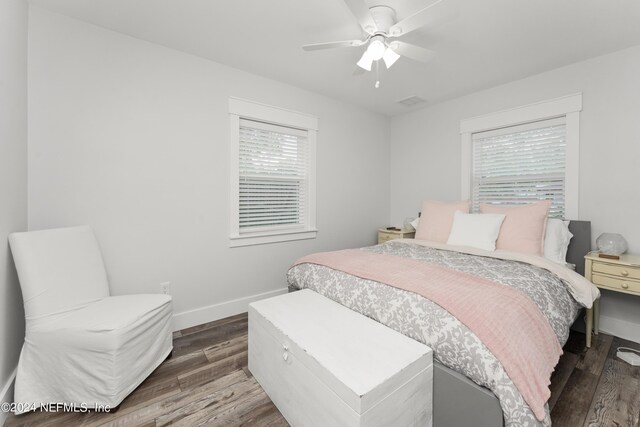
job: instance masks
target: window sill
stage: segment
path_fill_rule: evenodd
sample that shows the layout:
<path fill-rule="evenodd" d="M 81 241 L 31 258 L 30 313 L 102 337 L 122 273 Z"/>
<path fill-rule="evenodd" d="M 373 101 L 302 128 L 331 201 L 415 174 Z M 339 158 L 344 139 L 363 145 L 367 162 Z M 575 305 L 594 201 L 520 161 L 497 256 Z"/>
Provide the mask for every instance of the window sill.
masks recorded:
<path fill-rule="evenodd" d="M 286 233 L 282 232 L 270 234 L 238 236 L 231 236 L 229 242 L 229 247 L 238 247 L 274 243 L 310 239 L 316 238 L 317 230 L 305 230 L 303 231 L 290 232 Z"/>

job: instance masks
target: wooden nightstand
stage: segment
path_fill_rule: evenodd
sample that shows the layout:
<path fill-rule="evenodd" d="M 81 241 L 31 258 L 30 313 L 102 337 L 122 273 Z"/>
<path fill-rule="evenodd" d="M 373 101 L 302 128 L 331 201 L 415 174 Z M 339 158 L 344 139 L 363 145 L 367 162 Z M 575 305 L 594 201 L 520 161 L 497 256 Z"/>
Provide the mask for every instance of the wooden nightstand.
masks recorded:
<path fill-rule="evenodd" d="M 625 254 L 621 255 L 619 260 L 603 258 L 598 257 L 598 252 L 591 252 L 585 256 L 585 277 L 601 289 L 640 296 L 640 256 L 628 255 Z M 587 331 L 593 331 L 596 336 L 599 332 L 600 298 L 594 301 L 593 309 L 587 309 Z M 587 332 L 587 347 L 591 346 L 591 334 Z"/>
<path fill-rule="evenodd" d="M 403 230 L 388 230 L 385 228 L 380 228 L 378 231 L 378 244 L 380 244 L 390 240 L 405 238 L 414 238 L 415 234 L 415 231 Z"/>

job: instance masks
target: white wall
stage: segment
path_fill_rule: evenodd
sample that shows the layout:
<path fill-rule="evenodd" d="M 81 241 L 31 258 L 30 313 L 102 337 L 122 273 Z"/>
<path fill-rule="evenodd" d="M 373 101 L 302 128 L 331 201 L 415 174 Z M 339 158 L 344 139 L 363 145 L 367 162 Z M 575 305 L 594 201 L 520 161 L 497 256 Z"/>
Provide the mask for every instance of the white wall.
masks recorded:
<path fill-rule="evenodd" d="M 159 282 L 171 281 L 176 314 L 239 299 L 238 303 L 178 316 L 177 328 L 245 310 L 246 297 L 285 289 L 287 267 L 298 257 L 310 252 L 374 244 L 378 227 L 386 225 L 389 215 L 389 119 L 319 95 L 45 11 L 31 6 L 29 40 L 29 229 L 85 224 L 93 227 L 101 244 L 113 294 L 159 292 Z M 319 129 L 317 145 L 317 239 L 230 249 L 228 245 L 229 215 L 229 159 L 228 99 L 231 95 L 319 116 Z"/>
<path fill-rule="evenodd" d="M 581 114 L 580 139 L 580 219 L 592 221 L 593 240 L 604 231 L 621 233 L 628 240 L 630 253 L 640 253 L 640 119 L 640 47 L 634 47 L 459 98 L 393 118 L 391 124 L 391 221 L 397 222 L 408 216 L 416 216 L 423 199 L 457 200 L 460 196 L 461 146 L 459 131 L 460 120 L 579 92 L 583 92 L 583 110 Z M 605 292 L 602 301 L 602 329 L 640 342 L 640 297 Z"/>
<path fill-rule="evenodd" d="M 0 402 L 9 401 L 12 397 L 10 388 L 24 336 L 24 312 L 19 285 L 7 241 L 8 234 L 15 231 L 22 231 L 26 230 L 27 214 L 27 22 L 27 2 L 20 0 L 5 0 L 0 3 Z M 0 412 L 0 426 L 7 414 Z"/>

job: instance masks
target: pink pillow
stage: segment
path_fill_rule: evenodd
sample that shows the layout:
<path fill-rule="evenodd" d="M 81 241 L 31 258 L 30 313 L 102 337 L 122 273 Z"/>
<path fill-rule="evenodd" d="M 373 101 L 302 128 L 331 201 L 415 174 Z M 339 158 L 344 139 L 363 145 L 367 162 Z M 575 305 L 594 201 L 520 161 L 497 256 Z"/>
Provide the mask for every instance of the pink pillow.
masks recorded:
<path fill-rule="evenodd" d="M 414 238 L 433 242 L 446 243 L 449 237 L 453 222 L 455 211 L 469 212 L 469 201 L 456 202 L 450 203 L 427 200 L 423 202 L 419 224 Z"/>
<path fill-rule="evenodd" d="M 544 239 L 548 212 L 551 202 L 549 201 L 542 201 L 527 205 L 515 206 L 504 206 L 489 204 L 480 204 L 480 213 L 492 213 L 505 214 L 506 216 L 501 228 L 496 244 L 496 248 L 535 255 L 542 256 L 544 252 Z"/>

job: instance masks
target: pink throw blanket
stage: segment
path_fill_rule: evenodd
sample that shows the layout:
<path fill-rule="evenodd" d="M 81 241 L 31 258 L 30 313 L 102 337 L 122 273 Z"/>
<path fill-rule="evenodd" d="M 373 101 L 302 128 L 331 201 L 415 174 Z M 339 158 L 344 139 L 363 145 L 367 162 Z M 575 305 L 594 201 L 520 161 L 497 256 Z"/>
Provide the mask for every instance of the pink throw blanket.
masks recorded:
<path fill-rule="evenodd" d="M 425 262 L 391 255 L 385 255 L 359 250 L 344 250 L 312 254 L 299 259 L 294 265 L 305 263 L 318 264 L 365 279 L 371 280 L 416 293 L 441 306 L 457 318 L 479 337 L 484 344 L 501 363 L 507 373 L 537 418 L 542 421 L 545 415 L 544 406 L 550 396 L 549 384 L 551 375 L 562 353 L 562 349 L 547 319 L 527 295 L 515 289 L 472 275 Z"/>

